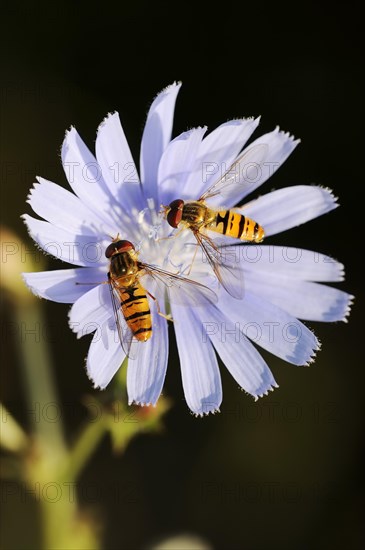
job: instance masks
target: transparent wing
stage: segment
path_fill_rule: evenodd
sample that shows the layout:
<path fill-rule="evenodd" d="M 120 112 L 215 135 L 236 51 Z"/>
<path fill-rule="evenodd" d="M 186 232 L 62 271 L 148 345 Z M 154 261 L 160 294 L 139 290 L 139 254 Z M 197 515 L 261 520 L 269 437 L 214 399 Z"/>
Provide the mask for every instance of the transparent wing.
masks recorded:
<path fill-rule="evenodd" d="M 199 246 L 213 270 L 218 280 L 229 294 L 236 299 L 242 299 L 243 295 L 243 273 L 235 257 L 231 254 L 222 253 L 221 247 L 220 247 L 208 236 L 198 231 L 192 231 L 195 237 Z"/>
<path fill-rule="evenodd" d="M 267 144 L 257 144 L 247 148 L 241 153 L 226 172 L 202 194 L 198 200 L 202 201 L 210 198 L 219 195 L 228 199 L 231 195 L 243 190 L 245 183 L 251 184 L 255 177 L 257 177 L 257 171 L 258 167 L 266 158 L 269 148 Z"/>
<path fill-rule="evenodd" d="M 158 267 L 139 262 L 139 266 L 144 272 L 140 275 L 145 275 L 149 276 L 157 282 L 156 289 L 157 298 L 160 300 L 164 298 L 164 292 L 167 290 L 171 302 L 181 305 L 196 307 L 203 306 L 208 303 L 216 303 L 218 298 L 214 291 L 198 282 L 183 276 L 169 272 Z M 148 283 L 146 282 L 145 288 L 148 289 Z"/>
<path fill-rule="evenodd" d="M 135 345 L 138 343 L 136 339 L 133 338 L 133 334 L 131 330 L 128 326 L 125 320 L 121 307 L 120 297 L 112 279 L 108 275 L 108 281 L 109 287 L 115 322 L 120 343 L 127 357 L 131 358 L 135 358 L 136 352 Z"/>

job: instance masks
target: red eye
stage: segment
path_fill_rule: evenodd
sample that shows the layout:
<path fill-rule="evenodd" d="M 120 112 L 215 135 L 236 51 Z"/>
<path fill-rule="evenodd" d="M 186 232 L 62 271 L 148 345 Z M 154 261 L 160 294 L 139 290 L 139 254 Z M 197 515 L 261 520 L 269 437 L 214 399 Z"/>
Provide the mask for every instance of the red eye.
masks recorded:
<path fill-rule="evenodd" d="M 177 228 L 182 218 L 183 208 L 184 204 L 184 200 L 178 199 L 173 201 L 172 201 L 169 206 L 170 210 L 167 215 L 167 221 L 172 228 Z"/>
<path fill-rule="evenodd" d="M 124 240 L 118 240 L 120 241 L 113 242 L 106 248 L 105 255 L 107 258 L 111 258 L 113 255 L 134 250 L 134 246 L 133 245 L 130 241 Z"/>

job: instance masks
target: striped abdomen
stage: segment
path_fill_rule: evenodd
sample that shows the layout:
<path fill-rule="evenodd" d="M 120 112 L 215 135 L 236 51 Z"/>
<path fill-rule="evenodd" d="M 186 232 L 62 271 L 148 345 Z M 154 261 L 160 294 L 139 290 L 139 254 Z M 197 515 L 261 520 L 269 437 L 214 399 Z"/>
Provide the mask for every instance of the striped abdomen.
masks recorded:
<path fill-rule="evenodd" d="M 152 336 L 152 329 L 151 314 L 146 293 L 137 280 L 131 287 L 119 290 L 119 295 L 121 302 L 121 308 L 125 319 L 135 338 L 140 341 L 146 341 Z"/>
<path fill-rule="evenodd" d="M 264 229 L 257 223 L 253 220 L 237 212 L 230 210 L 216 211 L 214 220 L 207 225 L 207 229 L 235 238 L 238 238 L 244 241 L 259 243 L 264 239 Z"/>

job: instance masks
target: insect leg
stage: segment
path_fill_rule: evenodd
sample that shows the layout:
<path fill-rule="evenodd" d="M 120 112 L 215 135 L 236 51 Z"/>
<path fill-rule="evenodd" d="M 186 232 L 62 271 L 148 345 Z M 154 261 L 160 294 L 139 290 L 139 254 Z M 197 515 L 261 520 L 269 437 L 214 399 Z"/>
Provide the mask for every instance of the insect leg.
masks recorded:
<path fill-rule="evenodd" d="M 169 321 L 173 322 L 173 320 L 170 314 L 167 315 L 162 312 L 160 308 L 159 303 L 156 297 L 151 294 L 146 288 L 146 292 L 151 299 L 153 299 L 156 304 L 157 309 L 157 313 L 162 317 Z"/>
<path fill-rule="evenodd" d="M 108 281 L 104 281 L 100 282 L 89 282 L 91 283 L 83 282 L 75 282 L 75 285 L 89 285 L 87 286 L 94 285 L 107 284 L 110 282 Z"/>
<path fill-rule="evenodd" d="M 192 261 L 191 262 L 189 269 L 186 275 L 188 276 L 186 277 L 189 277 L 195 260 L 198 250 L 198 246 L 196 246 Z"/>
<path fill-rule="evenodd" d="M 161 237 L 157 239 L 157 242 L 164 240 L 166 240 L 170 239 L 175 238 L 183 231 L 184 231 L 185 227 L 181 227 L 177 232 L 172 235 L 170 235 L 166 237 Z"/>

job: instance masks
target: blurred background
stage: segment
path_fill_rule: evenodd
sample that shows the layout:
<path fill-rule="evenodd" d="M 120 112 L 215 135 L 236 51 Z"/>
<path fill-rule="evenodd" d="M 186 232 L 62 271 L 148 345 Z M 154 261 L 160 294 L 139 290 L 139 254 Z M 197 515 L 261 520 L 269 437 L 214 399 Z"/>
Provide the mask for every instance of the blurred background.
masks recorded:
<path fill-rule="evenodd" d="M 322 349 L 311 369 L 296 368 L 264 353 L 280 388 L 257 403 L 240 391 L 226 370 L 221 368 L 224 396 L 221 414 L 201 419 L 192 418 L 184 401 L 175 344 L 171 331 L 172 351 L 164 392 L 166 413 L 156 420 L 158 429 L 138 429 L 128 446 L 114 444 L 110 434 L 89 432 L 95 449 L 79 470 L 75 487 L 65 476 L 46 492 L 32 469 L 32 494 L 20 475 L 30 462 L 28 439 L 19 445 L 20 454 L 8 447 L 4 452 L 1 545 L 5 549 L 42 547 L 42 501 L 57 502 L 57 489 L 76 510 L 78 524 L 91 526 L 96 534 L 69 548 L 144 549 L 163 548 L 252 549 L 360 548 L 363 542 L 363 413 L 364 361 L 362 317 L 363 275 L 359 265 L 363 218 L 359 193 L 363 177 L 360 161 L 363 156 L 363 74 L 360 58 L 360 18 L 351 3 L 328 8 L 313 2 L 287 3 L 224 2 L 218 11 L 211 3 L 128 2 L 76 3 L 66 0 L 60 3 L 14 2 L 2 6 L 1 224 L 24 242 L 24 259 L 37 262 L 35 269 L 59 269 L 62 264 L 36 251 L 19 216 L 31 210 L 24 202 L 37 174 L 68 187 L 60 162 L 60 148 L 66 128 L 73 124 L 93 151 L 97 127 L 107 113 L 117 109 L 136 161 L 147 109 L 157 92 L 177 79 L 184 82 L 177 101 L 174 135 L 194 126 L 207 124 L 210 129 L 233 117 L 263 115 L 258 135 L 279 126 L 303 140 L 296 152 L 259 192 L 295 184 L 319 184 L 330 187 L 340 199 L 341 209 L 273 239 L 269 242 L 312 249 L 332 256 L 346 264 L 346 281 L 337 286 L 357 296 L 348 324 L 308 323 L 322 342 Z M 25 396 L 23 339 L 12 293 L 4 291 L 1 303 L 2 325 L 1 401 L 15 422 L 30 434 L 35 417 L 46 422 L 53 438 L 58 422 L 62 421 L 69 446 L 91 420 L 84 400 L 100 398 L 85 375 L 84 362 L 89 343 L 87 336 L 78 342 L 66 323 L 69 306 L 38 300 L 42 341 L 52 368 L 59 401 L 55 411 L 30 408 Z M 37 354 L 37 337 L 27 339 Z M 123 415 L 120 430 L 126 430 Z"/>

